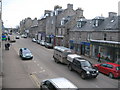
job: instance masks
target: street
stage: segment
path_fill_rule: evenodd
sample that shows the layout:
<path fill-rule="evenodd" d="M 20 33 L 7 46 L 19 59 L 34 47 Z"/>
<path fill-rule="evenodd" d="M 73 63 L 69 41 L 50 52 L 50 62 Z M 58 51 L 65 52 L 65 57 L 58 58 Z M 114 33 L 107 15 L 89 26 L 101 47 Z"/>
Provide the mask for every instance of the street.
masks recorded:
<path fill-rule="evenodd" d="M 53 56 L 53 49 L 49 49 L 45 48 L 45 47 L 33 42 L 32 41 L 30 38 L 21 38 L 17 40 L 16 41 L 16 42 L 12 44 L 9 51 L 5 51 L 3 47 L 3 74 L 4 72 L 3 81 L 3 88 L 39 88 L 40 84 L 41 81 L 45 79 L 59 77 L 64 77 L 68 79 L 76 85 L 77 87 L 82 88 L 118 88 L 118 79 L 112 79 L 105 75 L 100 73 L 96 79 L 89 79 L 83 80 L 77 72 L 73 71 L 69 71 L 67 66 L 63 64 L 58 63 L 60 64 L 55 63 L 52 56 Z M 28 48 L 32 51 L 33 57 L 33 59 L 31 60 L 21 60 L 21 58 L 19 56 L 19 49 L 24 47 Z M 96 63 L 93 59 L 92 63 L 94 64 Z M 3 43 L 4 45 L 4 42 Z"/>

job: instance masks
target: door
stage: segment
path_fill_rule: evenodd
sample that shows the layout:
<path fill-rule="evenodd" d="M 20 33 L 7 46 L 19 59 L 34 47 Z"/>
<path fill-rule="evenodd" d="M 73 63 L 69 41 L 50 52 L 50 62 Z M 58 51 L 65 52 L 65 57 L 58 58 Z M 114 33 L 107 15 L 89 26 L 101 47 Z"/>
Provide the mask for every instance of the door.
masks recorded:
<path fill-rule="evenodd" d="M 101 64 L 98 68 L 99 71 L 103 73 L 106 73 L 107 71 L 107 64 Z"/>

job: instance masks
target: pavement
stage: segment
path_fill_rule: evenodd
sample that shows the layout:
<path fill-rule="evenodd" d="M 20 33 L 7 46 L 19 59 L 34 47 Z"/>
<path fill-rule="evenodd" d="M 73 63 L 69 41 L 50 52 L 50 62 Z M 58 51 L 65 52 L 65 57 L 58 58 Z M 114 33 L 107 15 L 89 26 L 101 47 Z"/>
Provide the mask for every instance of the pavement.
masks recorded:
<path fill-rule="evenodd" d="M 88 56 L 80 55 L 81 56 L 86 59 L 90 61 L 94 64 L 104 63 L 108 61 L 106 61 L 101 59 L 101 63 L 100 61 L 99 63 L 97 58 L 92 58 Z"/>

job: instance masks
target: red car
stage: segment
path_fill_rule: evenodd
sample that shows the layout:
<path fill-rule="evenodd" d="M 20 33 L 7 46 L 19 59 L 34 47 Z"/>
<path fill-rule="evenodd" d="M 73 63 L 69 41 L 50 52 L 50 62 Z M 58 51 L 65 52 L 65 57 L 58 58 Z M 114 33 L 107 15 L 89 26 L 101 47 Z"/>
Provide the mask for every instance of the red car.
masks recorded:
<path fill-rule="evenodd" d="M 99 72 L 103 73 L 107 75 L 111 78 L 119 78 L 120 76 L 120 65 L 119 64 L 107 62 L 107 63 L 96 64 L 94 65 L 99 71 Z"/>

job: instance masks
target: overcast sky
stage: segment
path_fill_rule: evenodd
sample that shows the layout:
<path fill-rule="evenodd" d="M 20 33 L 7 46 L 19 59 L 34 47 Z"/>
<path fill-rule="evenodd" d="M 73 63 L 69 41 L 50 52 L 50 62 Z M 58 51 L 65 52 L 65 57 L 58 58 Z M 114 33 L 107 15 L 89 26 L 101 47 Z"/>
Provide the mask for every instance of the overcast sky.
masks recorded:
<path fill-rule="evenodd" d="M 63 9 L 66 9 L 68 3 L 73 4 L 74 11 L 75 10 L 79 7 L 83 9 L 84 11 L 83 15 L 84 13 L 85 18 L 90 19 L 91 19 L 97 16 L 101 16 L 101 15 L 105 17 L 108 17 L 108 12 L 117 12 L 118 14 L 118 3 L 120 0 L 2 0 L 2 19 L 4 23 L 4 26 L 7 27 L 17 27 L 15 26 L 19 25 L 20 21 L 21 21 L 26 18 L 29 17 L 33 19 L 34 19 L 36 16 L 39 20 L 44 13 L 44 10 L 54 10 L 54 6 L 57 5 L 62 6 Z"/>

